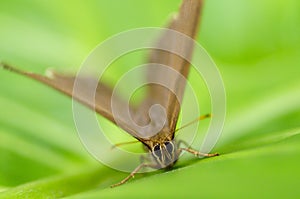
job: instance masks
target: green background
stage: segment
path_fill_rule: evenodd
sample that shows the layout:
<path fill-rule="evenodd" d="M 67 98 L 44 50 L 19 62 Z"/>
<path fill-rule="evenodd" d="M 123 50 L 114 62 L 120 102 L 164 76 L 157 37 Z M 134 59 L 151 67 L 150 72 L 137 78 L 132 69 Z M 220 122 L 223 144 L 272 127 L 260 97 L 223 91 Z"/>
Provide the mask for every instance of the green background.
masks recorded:
<path fill-rule="evenodd" d="M 208 0 L 204 6 L 198 40 L 210 54 L 217 64 L 224 81 L 227 97 L 227 115 L 223 133 L 214 151 L 218 151 L 222 156 L 202 160 L 188 159 L 180 162 L 172 171 L 149 173 L 137 176 L 127 184 L 113 189 L 107 187 L 128 175 L 101 165 L 86 152 L 77 135 L 72 116 L 72 101 L 67 97 L 45 86 L 20 76 L 0 69 L 0 198 L 57 198 L 61 197 L 76 198 L 126 198 L 153 197 L 176 198 L 180 196 L 189 196 L 207 198 L 295 198 L 300 196 L 299 184 L 300 180 L 300 124 L 300 2 L 296 0 L 277 1 L 269 0 L 251 0 L 246 1 L 232 0 Z M 75 72 L 91 50 L 102 41 L 115 34 L 129 29 L 143 27 L 163 27 L 172 12 L 177 11 L 180 0 L 62 0 L 0 0 L 0 59 L 28 71 L 43 73 L 47 68 L 52 67 L 60 71 Z M 132 57 L 122 60 L 119 64 L 132 64 L 139 63 L 143 56 Z M 111 79 L 117 78 L 119 70 L 113 74 Z"/>

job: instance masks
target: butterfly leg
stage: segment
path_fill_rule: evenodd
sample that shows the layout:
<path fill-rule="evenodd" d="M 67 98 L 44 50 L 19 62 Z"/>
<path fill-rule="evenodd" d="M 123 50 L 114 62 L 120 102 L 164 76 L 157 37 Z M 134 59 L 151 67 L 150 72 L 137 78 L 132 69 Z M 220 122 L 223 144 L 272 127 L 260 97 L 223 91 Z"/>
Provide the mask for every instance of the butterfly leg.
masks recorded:
<path fill-rule="evenodd" d="M 219 156 L 219 154 L 217 153 L 203 153 L 199 151 L 189 148 L 179 148 L 180 154 L 182 151 L 186 151 L 195 155 L 195 156 L 199 156 L 210 157 Z"/>
<path fill-rule="evenodd" d="M 117 147 L 130 144 L 138 143 L 141 141 L 136 140 L 135 141 L 131 141 L 118 143 L 113 145 L 111 148 L 111 149 L 115 149 Z"/>
<path fill-rule="evenodd" d="M 138 174 L 138 171 L 145 167 L 149 167 L 153 168 L 158 166 L 156 164 L 142 163 L 131 172 L 130 175 L 129 175 L 121 181 L 120 182 L 113 185 L 111 185 L 111 188 L 121 185 L 127 182 L 129 179 L 134 178 L 134 176 L 137 172 Z"/>
<path fill-rule="evenodd" d="M 180 145 L 183 144 L 186 146 L 188 146 L 188 145 L 185 141 L 181 140 L 179 141 L 178 142 L 178 152 L 179 150 L 178 154 L 181 154 L 182 151 L 186 151 L 195 155 L 195 156 L 199 156 L 210 157 L 219 156 L 219 154 L 217 153 L 211 153 L 213 154 L 207 153 L 203 153 L 199 151 L 195 150 L 191 148 L 181 148 Z"/>

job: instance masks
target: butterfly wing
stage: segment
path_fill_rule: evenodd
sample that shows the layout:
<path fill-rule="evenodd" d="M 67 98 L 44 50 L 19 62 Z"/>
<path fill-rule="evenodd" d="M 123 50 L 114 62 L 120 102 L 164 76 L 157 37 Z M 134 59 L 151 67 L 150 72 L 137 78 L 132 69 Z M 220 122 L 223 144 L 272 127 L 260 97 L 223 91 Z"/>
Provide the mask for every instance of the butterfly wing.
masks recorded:
<path fill-rule="evenodd" d="M 111 102 L 112 95 L 113 93 L 111 88 L 107 85 L 103 83 L 99 83 L 96 79 L 84 77 L 79 77 L 64 75 L 52 72 L 47 76 L 37 74 L 23 71 L 15 68 L 4 63 L 0 64 L 4 69 L 6 69 L 16 73 L 23 75 L 47 85 L 71 97 L 85 105 L 98 113 L 114 123 L 116 123 L 115 119 L 112 113 Z M 123 129 L 136 138 L 138 136 L 133 128 L 130 128 L 130 125 L 125 122 L 122 122 L 122 120 L 118 119 L 118 125 Z M 118 104 L 118 106 L 128 106 L 123 100 L 114 94 L 114 103 Z M 94 100 L 90 99 L 91 95 L 91 85 L 97 85 L 96 91 Z M 76 86 L 77 84 L 76 92 L 73 92 L 74 84 L 76 78 Z M 134 111 L 132 107 L 129 107 L 130 111 Z"/>
<path fill-rule="evenodd" d="M 78 101 L 91 108 L 101 115 L 113 122 L 116 123 L 123 129 L 133 136 L 142 141 L 143 140 L 137 130 L 132 124 L 130 120 L 118 118 L 118 122 L 114 117 L 111 106 L 112 90 L 107 84 L 95 82 L 98 86 L 95 95 L 95 100 L 90 100 L 89 85 L 96 79 L 88 78 L 77 78 L 75 82 L 80 81 L 75 85 L 79 86 L 74 94 L 73 92 L 75 76 L 70 76 L 54 73 L 49 77 L 44 76 L 19 70 L 6 64 L 1 64 L 2 67 L 6 69 L 23 75 L 47 85 L 67 95 L 72 97 Z M 164 75 L 169 82 L 174 82 L 173 86 L 177 93 L 177 97 L 170 91 L 160 86 L 155 85 L 150 87 L 148 96 L 140 106 L 138 111 L 134 111 L 134 108 L 124 102 L 119 98 L 114 95 L 114 103 L 121 107 L 129 106 L 129 110 L 133 117 L 143 121 L 149 120 L 147 109 L 153 104 L 157 103 L 162 105 L 166 110 L 168 122 L 167 128 L 172 130 L 168 132 L 174 132 L 179 112 L 180 106 L 179 101 L 181 100 L 185 86 L 185 82 L 178 81 L 176 76 L 154 73 L 156 72 L 150 70 L 148 76 L 148 80 L 154 77 L 164 78 Z M 202 2 L 201 0 L 183 0 L 178 17 L 173 19 L 170 24 L 169 28 L 180 32 L 190 37 L 195 38 L 197 27 L 200 9 Z M 154 50 L 151 55 L 150 62 L 164 64 L 177 71 L 185 77 L 188 75 L 189 67 L 189 63 L 180 57 L 170 53 L 159 50 Z M 174 40 L 167 34 L 163 34 L 159 41 L 159 45 L 167 45 L 172 44 L 175 50 L 185 45 L 182 41 Z M 192 52 L 192 46 L 186 46 L 184 50 L 191 56 Z M 126 113 L 119 113 L 119 115 L 126 115 Z"/>
<path fill-rule="evenodd" d="M 157 42 L 157 49 L 165 49 L 165 46 L 168 46 L 169 52 L 162 50 L 152 50 L 150 55 L 149 62 L 152 63 L 165 65 L 179 73 L 168 73 L 166 70 L 153 67 L 149 67 L 148 74 L 147 73 L 148 82 L 167 82 L 168 88 L 157 84 L 151 84 L 148 87 L 148 95 L 138 110 L 139 122 L 142 124 L 148 123 L 152 120 L 159 120 L 162 118 L 149 118 L 148 113 L 143 110 L 150 110 L 150 107 L 156 104 L 160 105 L 165 109 L 166 117 L 165 125 L 161 132 L 168 133 L 173 138 L 180 109 L 180 105 L 184 92 L 186 83 L 185 80 L 189 72 L 190 67 L 190 63 L 183 58 L 169 51 L 183 52 L 187 58 L 191 58 L 193 50 L 193 44 L 184 38 L 178 38 L 177 36 L 173 36 L 170 31 L 166 31 Z M 169 24 L 168 28 L 182 33 L 191 38 L 195 38 L 197 31 L 200 12 L 202 5 L 202 0 L 184 0 L 177 16 L 173 18 Z M 143 113 L 145 117 L 140 117 Z M 180 78 L 179 76 L 183 77 L 185 78 Z"/>

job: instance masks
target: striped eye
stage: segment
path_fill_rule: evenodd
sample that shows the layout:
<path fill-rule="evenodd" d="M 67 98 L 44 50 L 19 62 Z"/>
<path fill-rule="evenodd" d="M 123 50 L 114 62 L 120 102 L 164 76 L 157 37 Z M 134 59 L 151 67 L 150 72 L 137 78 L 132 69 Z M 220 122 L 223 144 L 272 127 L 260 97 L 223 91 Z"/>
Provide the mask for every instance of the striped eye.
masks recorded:
<path fill-rule="evenodd" d="M 171 154 L 173 154 L 174 150 L 174 148 L 173 143 L 169 142 L 165 142 L 164 144 L 168 153 Z"/>
<path fill-rule="evenodd" d="M 160 159 L 161 159 L 162 153 L 160 147 L 160 145 L 156 145 L 153 150 L 154 155 L 158 157 Z"/>

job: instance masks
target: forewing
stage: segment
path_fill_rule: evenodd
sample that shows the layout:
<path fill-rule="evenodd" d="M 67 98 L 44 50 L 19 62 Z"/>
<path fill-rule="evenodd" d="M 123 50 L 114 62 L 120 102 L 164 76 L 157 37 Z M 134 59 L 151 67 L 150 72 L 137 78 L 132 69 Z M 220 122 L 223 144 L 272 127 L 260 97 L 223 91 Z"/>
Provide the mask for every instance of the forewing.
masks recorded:
<path fill-rule="evenodd" d="M 6 64 L 2 63 L 1 65 L 3 68 L 19 74 L 23 75 L 47 85 L 71 97 L 85 105 L 111 121 L 116 124 L 116 121 L 113 115 L 111 106 L 112 98 L 112 89 L 108 86 L 103 83 L 99 83 L 96 79 L 84 77 L 80 77 L 70 76 L 60 74 L 53 72 L 50 73 L 49 77 L 33 73 L 23 71 L 15 68 Z M 138 136 L 135 131 L 131 126 L 125 122 L 122 122 L 122 118 L 118 118 L 118 125 L 123 129 L 136 138 Z M 114 103 L 121 107 L 128 106 L 128 105 L 115 95 L 114 96 Z M 91 90 L 91 85 L 97 85 L 96 92 Z M 76 78 L 76 86 L 77 84 L 76 92 L 73 92 L 74 84 Z M 94 99 L 91 99 L 91 91 L 95 94 Z M 129 111 L 134 111 L 130 106 Z"/>
<path fill-rule="evenodd" d="M 131 135 L 142 141 L 141 134 L 128 118 L 115 118 L 112 112 L 111 104 L 112 102 L 112 89 L 103 83 L 98 83 L 96 79 L 81 77 L 76 79 L 78 88 L 76 90 L 77 92 L 73 93 L 75 77 L 52 73 L 52 77 L 48 77 L 32 73 L 22 71 L 5 64 L 0 65 L 6 69 L 26 76 L 49 86 L 73 98 L 87 106 L 114 123 L 116 123 Z M 114 103 L 121 107 L 129 106 L 129 111 L 134 117 L 134 121 L 145 124 L 145 122 L 149 122 L 148 109 L 154 104 L 159 104 L 165 107 L 168 121 L 166 127 L 168 132 L 174 132 L 180 108 L 180 102 L 182 98 L 185 86 L 185 81 L 178 80 L 177 75 L 163 74 L 149 69 L 148 78 L 149 81 L 155 80 L 155 78 L 164 79 L 168 82 L 172 83 L 172 89 L 176 90 L 177 97 L 169 90 L 157 85 L 150 86 L 148 96 L 136 111 L 129 105 L 125 103 L 119 98 L 114 96 Z M 178 16 L 173 19 L 169 26 L 170 29 L 178 31 L 192 38 L 194 38 L 196 34 L 199 15 L 202 2 L 201 0 L 183 0 Z M 189 70 L 189 63 L 177 55 L 159 50 L 154 50 L 151 54 L 149 62 L 163 64 L 177 71 L 185 77 L 187 77 Z M 184 41 L 178 40 L 171 37 L 167 34 L 163 34 L 158 43 L 158 47 L 171 45 L 174 51 L 181 49 L 190 58 L 192 54 L 192 45 L 184 43 Z M 94 83 L 98 85 L 95 95 L 95 100 L 90 98 L 90 90 L 89 86 L 94 84 Z M 128 110 L 120 108 L 119 116 L 126 115 L 122 110 L 126 111 Z"/>
<path fill-rule="evenodd" d="M 179 77 L 180 75 L 173 73 L 167 73 L 166 71 L 159 69 L 157 71 L 156 67 L 149 67 L 147 77 L 149 82 L 165 81 L 168 82 L 168 88 L 157 84 L 150 84 L 149 88 L 148 96 L 138 110 L 139 122 L 143 124 L 147 123 L 151 120 L 148 115 L 148 111 L 143 110 L 149 110 L 152 105 L 159 104 L 165 109 L 167 118 L 163 131 L 173 134 L 175 130 L 178 117 L 180 110 L 180 103 L 182 100 L 186 83 L 185 79 Z M 182 39 L 172 36 L 169 31 L 166 31 L 157 42 L 157 47 L 164 50 L 167 45 L 169 50 L 169 52 L 162 50 L 152 50 L 150 56 L 149 63 L 162 64 L 176 71 L 184 77 L 186 78 L 189 72 L 190 67 L 190 63 L 183 58 L 175 54 L 170 53 L 170 51 L 183 52 L 187 58 L 191 58 L 193 50 L 193 43 L 183 38 Z M 182 33 L 191 38 L 195 38 L 198 28 L 198 23 L 200 15 L 200 10 L 202 6 L 202 0 L 184 0 L 181 6 L 179 13 L 170 21 L 168 28 Z M 144 114 L 144 117 L 140 116 Z M 157 118 L 159 121 L 161 118 Z"/>

